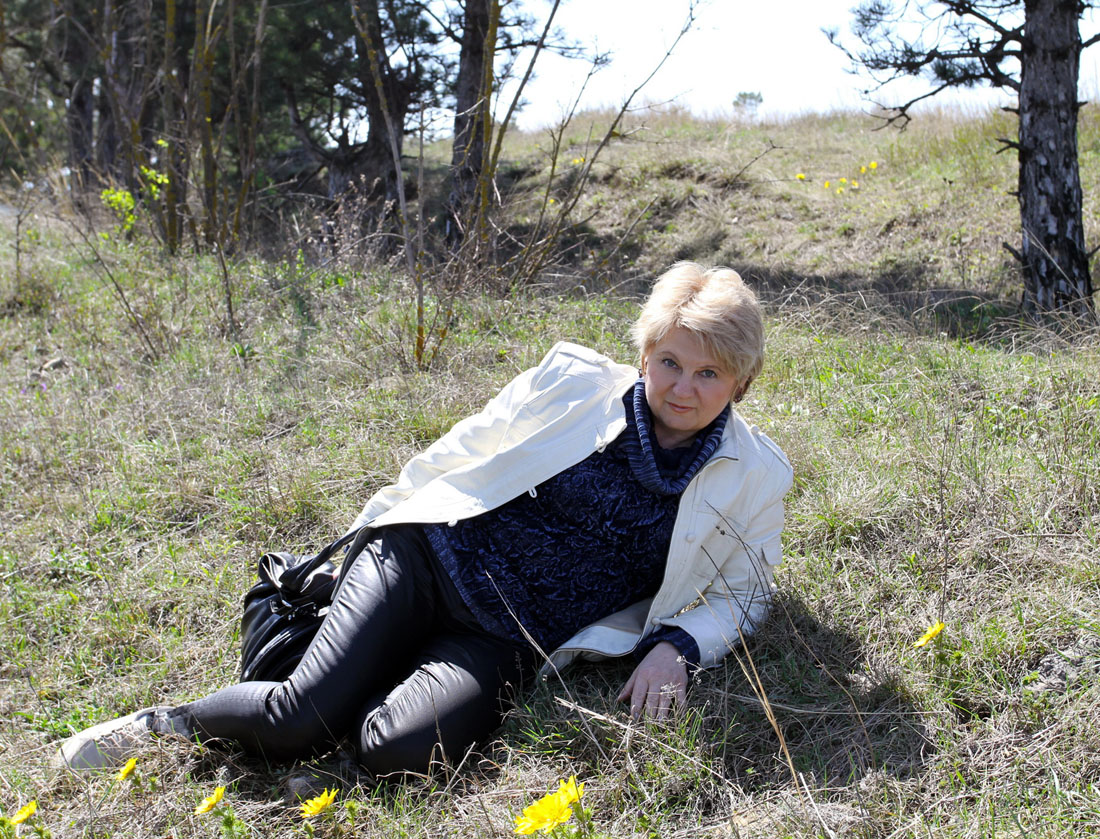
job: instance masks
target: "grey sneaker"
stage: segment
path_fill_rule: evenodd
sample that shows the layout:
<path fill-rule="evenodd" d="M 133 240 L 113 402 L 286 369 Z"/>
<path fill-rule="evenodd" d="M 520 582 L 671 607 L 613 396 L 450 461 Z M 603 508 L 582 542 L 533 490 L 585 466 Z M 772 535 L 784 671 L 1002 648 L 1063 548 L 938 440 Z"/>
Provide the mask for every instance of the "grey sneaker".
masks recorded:
<path fill-rule="evenodd" d="M 90 727 L 70 737 L 64 741 L 51 762 L 55 769 L 87 770 L 116 765 L 133 752 L 151 743 L 154 735 L 152 724 L 158 712 L 162 714 L 172 710 L 172 706 L 156 706 Z"/>

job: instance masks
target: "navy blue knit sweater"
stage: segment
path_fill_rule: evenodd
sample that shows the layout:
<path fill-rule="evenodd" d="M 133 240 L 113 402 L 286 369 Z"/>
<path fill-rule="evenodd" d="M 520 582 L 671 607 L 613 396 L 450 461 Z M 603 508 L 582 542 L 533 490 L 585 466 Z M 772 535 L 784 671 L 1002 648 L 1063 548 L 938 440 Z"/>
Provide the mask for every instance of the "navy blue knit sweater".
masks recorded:
<path fill-rule="evenodd" d="M 657 592 L 663 576 L 680 494 L 719 444 L 729 413 L 728 408 L 686 448 L 662 449 L 656 442 L 642 380 L 623 396 L 628 428 L 607 447 L 498 508 L 452 525 L 427 525 L 425 529 L 431 545 L 472 612 L 490 633 L 522 642 L 529 636 L 548 653 L 585 626 Z M 689 634 L 675 627 L 662 627 L 653 633 L 638 652 L 643 654 L 662 639 L 671 642 L 691 665 L 699 665 L 699 648 Z"/>

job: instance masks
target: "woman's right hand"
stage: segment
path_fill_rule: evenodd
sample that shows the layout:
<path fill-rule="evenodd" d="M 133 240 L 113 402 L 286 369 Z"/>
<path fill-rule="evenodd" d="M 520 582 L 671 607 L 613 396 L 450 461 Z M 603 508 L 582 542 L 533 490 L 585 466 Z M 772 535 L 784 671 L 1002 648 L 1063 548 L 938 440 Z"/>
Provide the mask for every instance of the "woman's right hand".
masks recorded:
<path fill-rule="evenodd" d="M 686 699 L 687 667 L 678 649 L 665 640 L 653 647 L 638 665 L 617 697 L 618 701 L 629 701 L 631 716 L 637 721 L 647 714 L 658 720 L 667 719 L 674 704 L 682 705 Z"/>

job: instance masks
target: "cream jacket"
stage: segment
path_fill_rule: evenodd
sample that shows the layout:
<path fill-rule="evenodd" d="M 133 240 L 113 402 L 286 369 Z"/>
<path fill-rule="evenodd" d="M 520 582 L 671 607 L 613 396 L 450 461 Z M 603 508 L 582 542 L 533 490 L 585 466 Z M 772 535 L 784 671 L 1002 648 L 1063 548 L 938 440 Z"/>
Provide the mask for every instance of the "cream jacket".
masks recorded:
<path fill-rule="evenodd" d="M 792 483 L 792 468 L 781 450 L 765 435 L 732 411 L 720 445 L 681 495 L 663 581 L 656 595 L 585 627 L 550 655 L 544 673 L 562 667 L 578 656 L 593 659 L 628 655 L 656 626 L 678 626 L 696 639 L 704 666 L 713 666 L 764 618 L 773 586 L 773 567 L 781 561 L 780 537 L 783 526 L 783 497 Z M 449 523 L 493 509 L 602 449 L 627 427 L 622 397 L 638 378 L 638 370 L 571 343 L 558 343 L 537 366 L 517 376 L 478 413 L 456 424 L 449 432 L 405 465 L 397 481 L 373 494 L 353 525 L 381 526 L 400 523 Z"/>

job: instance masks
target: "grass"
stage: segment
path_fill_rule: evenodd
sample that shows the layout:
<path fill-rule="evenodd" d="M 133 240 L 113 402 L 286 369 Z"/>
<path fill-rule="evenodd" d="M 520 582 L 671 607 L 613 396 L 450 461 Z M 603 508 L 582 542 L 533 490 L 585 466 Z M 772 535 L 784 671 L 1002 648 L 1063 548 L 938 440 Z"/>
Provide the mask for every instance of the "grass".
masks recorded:
<path fill-rule="evenodd" d="M 984 284 L 1013 285 L 1011 260 L 999 242 L 1014 239 L 1013 200 L 1006 194 L 1014 185 L 1014 160 L 992 154 L 1011 127 L 1003 114 L 976 120 L 950 111 L 928 113 L 903 133 L 883 129 L 875 118 L 846 115 L 810 116 L 777 123 L 745 124 L 691 120 L 673 110 L 628 116 L 621 131 L 625 138 L 611 145 L 594 167 L 595 186 L 586 194 L 581 210 L 601 211 L 590 226 L 585 244 L 593 264 L 616 277 L 636 266 L 649 273 L 677 258 L 711 259 L 762 275 L 794 275 L 826 283 L 834 289 L 888 280 L 892 286 L 923 289 L 947 285 L 974 288 L 979 273 Z M 586 158 L 610 117 L 596 114 L 570 132 L 563 160 Z M 540 159 L 537 150 L 517 143 L 516 154 L 527 154 L 536 173 Z M 629 242 L 616 248 L 628 230 Z"/>
<path fill-rule="evenodd" d="M 575 773 L 596 828 L 603 836 L 960 837 L 1088 835 L 1100 829 L 1099 669 L 1088 664 L 1061 690 L 1046 689 L 1037 674 L 1045 657 L 1097 636 L 1100 610 L 1100 345 L 1093 334 L 1072 337 L 1017 327 L 1010 318 L 1013 279 L 998 246 L 1015 228 L 1005 161 L 984 154 L 1003 121 L 942 115 L 901 135 L 869 132 L 869 123 L 844 115 L 738 127 L 649 114 L 645 130 L 614 146 L 587 201 L 589 253 L 573 265 L 577 282 L 462 298 L 441 353 L 427 374 L 410 363 L 413 312 L 407 281 L 382 266 L 243 261 L 233 267 L 240 333 L 226 334 L 219 266 L 200 259 L 168 260 L 138 241 L 101 243 L 98 262 L 61 221 L 38 220 L 19 267 L 0 262 L 0 798 L 4 816 L 37 799 L 36 822 L 57 837 L 263 835 L 305 833 L 295 796 L 339 786 L 338 805 L 315 824 L 320 836 L 507 836 L 522 808 Z M 632 360 L 626 337 L 639 280 L 679 255 L 734 260 L 769 300 L 769 361 L 740 409 L 784 446 L 796 469 L 775 610 L 745 650 L 697 679 L 684 715 L 665 725 L 634 726 L 613 699 L 629 665 L 583 665 L 528 691 L 493 743 L 429 778 L 373 784 L 336 755 L 300 767 L 269 765 L 235 751 L 157 744 L 140 756 L 136 784 L 105 773 L 53 776 L 47 760 L 67 732 L 144 705 L 193 699 L 235 678 L 240 600 L 263 549 L 314 547 L 342 529 L 403 462 L 562 338 Z M 881 165 L 857 197 L 825 191 L 819 183 L 873 159 Z M 597 261 L 649 201 L 653 209 L 605 266 Z M 193 808 L 219 784 L 228 787 L 221 810 L 197 817 Z M 101 266 L 109 266 L 148 337 L 142 338 Z M 940 618 L 947 629 L 925 648 L 912 643 Z M 522 163 L 538 139 L 517 137 L 511 156 Z M 1096 153 L 1095 125 L 1085 119 L 1082 154 Z M 734 179 L 770 137 L 778 147 Z"/>

